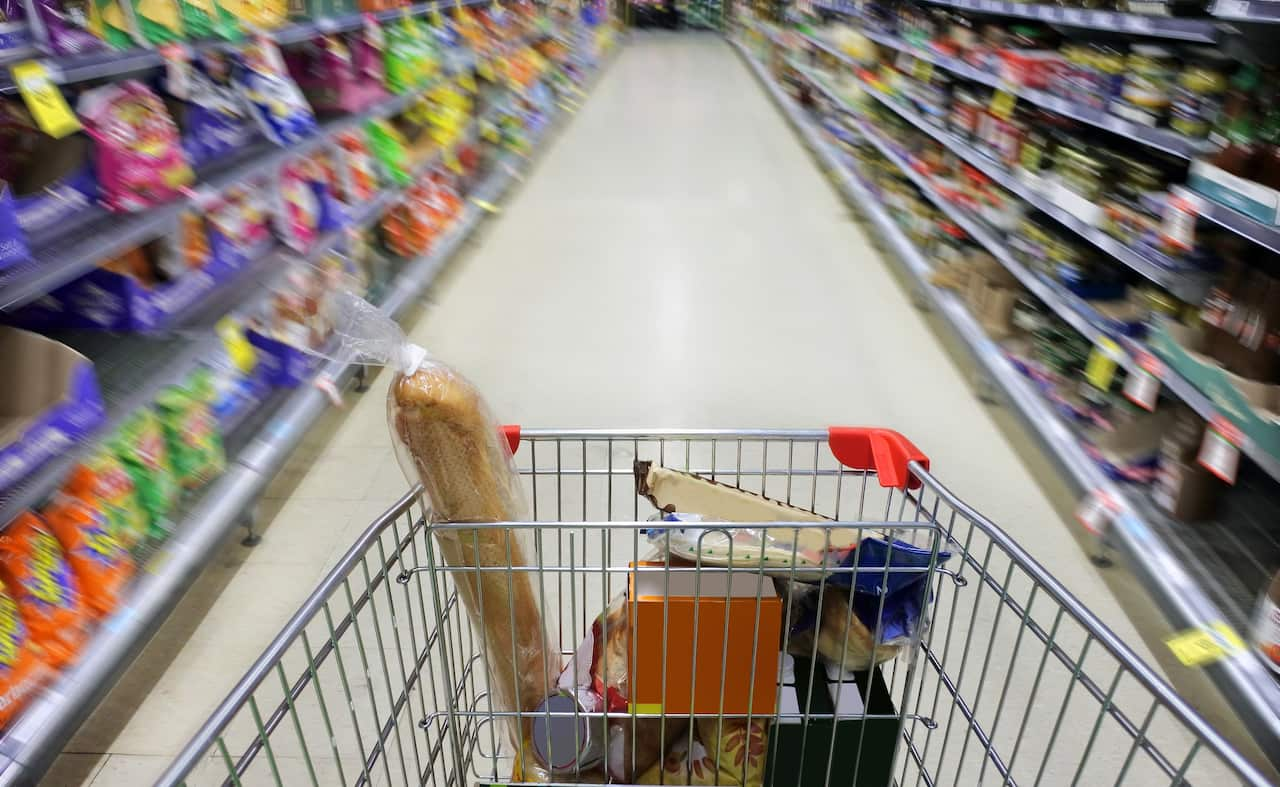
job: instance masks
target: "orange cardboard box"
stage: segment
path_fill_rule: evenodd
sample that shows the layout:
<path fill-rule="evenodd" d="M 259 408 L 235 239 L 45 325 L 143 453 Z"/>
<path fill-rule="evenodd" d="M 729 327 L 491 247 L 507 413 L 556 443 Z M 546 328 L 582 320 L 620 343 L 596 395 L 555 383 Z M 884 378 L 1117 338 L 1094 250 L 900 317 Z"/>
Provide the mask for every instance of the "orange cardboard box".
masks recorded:
<path fill-rule="evenodd" d="M 731 571 L 702 567 L 700 582 L 693 572 L 633 571 L 629 574 L 627 611 L 635 654 L 628 649 L 631 700 L 637 713 L 687 714 L 691 713 L 772 715 L 775 711 L 782 605 L 770 578 L 739 570 Z M 658 561 L 632 564 L 641 567 L 663 567 Z M 664 642 L 666 671 L 665 696 L 663 680 Z M 668 576 L 670 589 L 664 597 Z M 665 613 L 666 637 L 662 634 Z M 723 707 L 720 701 L 723 677 Z"/>

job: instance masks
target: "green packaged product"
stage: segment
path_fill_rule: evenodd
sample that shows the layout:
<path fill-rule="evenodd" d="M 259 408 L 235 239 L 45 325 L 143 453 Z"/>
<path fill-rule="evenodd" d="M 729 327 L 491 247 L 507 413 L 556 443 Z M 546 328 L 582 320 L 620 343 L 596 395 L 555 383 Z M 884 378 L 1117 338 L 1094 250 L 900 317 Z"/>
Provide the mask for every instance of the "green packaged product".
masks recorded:
<path fill-rule="evenodd" d="M 403 94 L 416 86 L 416 73 L 418 41 L 409 18 L 404 18 L 385 27 L 384 61 L 386 86 L 389 91 L 396 94 Z"/>
<path fill-rule="evenodd" d="M 202 368 L 190 378 L 185 385 L 168 387 L 157 397 L 156 406 L 164 434 L 172 468 L 179 484 L 186 489 L 198 488 L 221 474 L 225 468 L 225 456 L 222 440 L 210 406 L 213 396 L 212 372 Z"/>
<path fill-rule="evenodd" d="M 370 148 L 382 167 L 386 177 L 399 186 L 410 186 L 413 180 L 408 163 L 407 145 L 401 134 L 385 119 L 377 119 L 368 122 L 365 127 Z"/>
<path fill-rule="evenodd" d="M 179 0 L 178 4 L 186 35 L 194 39 L 216 38 L 230 40 L 240 37 L 239 26 L 234 16 L 224 4 L 215 0 Z"/>
<path fill-rule="evenodd" d="M 90 30 L 112 47 L 119 48 L 128 48 L 137 46 L 138 42 L 135 33 L 137 28 L 133 14 L 133 6 L 126 0 L 91 0 L 92 13 L 89 25 Z"/>
<path fill-rule="evenodd" d="M 134 17 L 139 31 L 147 43 L 158 45 L 184 40 L 187 36 L 179 0 L 135 0 L 132 4 Z"/>
<path fill-rule="evenodd" d="M 127 551 L 146 537 L 149 523 L 149 515 L 139 499 L 136 481 L 123 460 L 109 449 L 105 447 L 84 463 L 86 473 L 72 478 L 83 482 L 84 488 L 70 490 L 84 498 L 93 500 L 106 516 L 111 533 Z"/>
<path fill-rule="evenodd" d="M 133 415 L 120 429 L 110 442 L 111 447 L 125 465 L 134 482 L 143 509 L 148 513 L 148 532 L 155 537 L 162 537 L 167 533 L 166 518 L 177 502 L 181 491 L 170 464 L 162 426 L 156 413 L 149 407 Z"/>

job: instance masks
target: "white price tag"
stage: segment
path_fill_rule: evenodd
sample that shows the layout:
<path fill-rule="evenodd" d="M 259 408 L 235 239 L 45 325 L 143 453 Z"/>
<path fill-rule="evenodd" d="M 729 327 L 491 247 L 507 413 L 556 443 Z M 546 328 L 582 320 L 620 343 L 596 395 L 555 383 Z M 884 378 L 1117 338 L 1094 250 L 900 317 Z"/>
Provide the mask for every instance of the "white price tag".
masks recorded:
<path fill-rule="evenodd" d="M 1227 484 L 1234 484 L 1238 470 L 1240 453 L 1238 448 L 1229 437 L 1239 439 L 1238 431 L 1228 424 L 1212 424 L 1206 427 L 1201 447 L 1197 457 L 1197 462 Z"/>
<path fill-rule="evenodd" d="M 1124 17 L 1123 27 L 1127 32 L 1151 34 L 1154 30 L 1154 26 L 1150 20 L 1140 15 L 1130 14 Z"/>
<path fill-rule="evenodd" d="M 1214 7 L 1213 11 L 1214 15 L 1224 17 L 1247 17 L 1249 12 L 1249 2 L 1246 0 L 1218 0 Z"/>
<path fill-rule="evenodd" d="M 1118 506 L 1108 495 L 1096 489 L 1078 503 L 1075 513 L 1076 518 L 1086 530 L 1096 535 L 1104 534 L 1118 511 Z"/>
<path fill-rule="evenodd" d="M 1127 375 L 1123 390 L 1124 395 L 1135 404 L 1149 411 L 1154 411 L 1161 387 L 1161 382 L 1158 377 L 1142 369 L 1131 369 Z"/>
<path fill-rule="evenodd" d="M 1065 9 L 1063 13 L 1063 21 L 1070 24 L 1081 25 L 1085 23 L 1086 19 L 1085 13 L 1083 11 L 1072 9 Z"/>

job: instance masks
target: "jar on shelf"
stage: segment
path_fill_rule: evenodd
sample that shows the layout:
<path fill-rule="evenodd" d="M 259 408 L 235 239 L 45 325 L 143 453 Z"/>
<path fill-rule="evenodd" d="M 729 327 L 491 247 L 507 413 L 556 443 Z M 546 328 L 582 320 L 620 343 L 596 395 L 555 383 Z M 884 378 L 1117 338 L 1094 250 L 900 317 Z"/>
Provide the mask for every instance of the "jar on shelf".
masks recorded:
<path fill-rule="evenodd" d="M 1225 73 L 1230 64 L 1222 55 L 1213 50 L 1197 49 L 1190 54 L 1178 75 L 1170 105 L 1169 125 L 1174 130 L 1191 137 L 1200 138 L 1207 137 L 1222 108 L 1222 102 L 1228 85 Z"/>
<path fill-rule="evenodd" d="M 1172 96 L 1174 91 L 1177 62 L 1169 50 L 1160 46 L 1142 44 L 1133 46 L 1125 62 L 1124 79 L 1119 98 L 1112 101 L 1109 109 L 1114 114 L 1136 123 L 1154 127 L 1162 124 L 1168 114 Z"/>
<path fill-rule="evenodd" d="M 1102 161 L 1077 141 L 1058 147 L 1055 157 L 1055 172 L 1063 184 L 1072 191 L 1090 201 L 1097 201 L 1102 194 L 1103 180 L 1106 169 Z"/>

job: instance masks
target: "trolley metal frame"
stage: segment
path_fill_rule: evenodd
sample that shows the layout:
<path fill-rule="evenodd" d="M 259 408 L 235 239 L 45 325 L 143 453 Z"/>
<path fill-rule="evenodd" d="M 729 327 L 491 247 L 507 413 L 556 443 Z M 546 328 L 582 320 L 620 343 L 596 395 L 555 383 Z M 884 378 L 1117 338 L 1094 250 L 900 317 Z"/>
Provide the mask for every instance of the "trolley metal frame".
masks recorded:
<path fill-rule="evenodd" d="M 899 785 L 1271 783 L 1161 678 L 1013 539 L 935 480 L 922 456 L 835 446 L 838 430 L 515 430 L 509 434 L 531 507 L 531 521 L 474 525 L 433 524 L 418 488 L 413 489 L 364 531 L 170 766 L 158 784 L 433 784 L 510 783 L 515 761 L 529 762 L 522 740 L 511 745 L 505 722 L 526 722 L 530 714 L 495 710 L 486 686 L 484 638 L 476 634 L 454 587 L 458 571 L 528 572 L 561 655 L 570 657 L 594 618 L 625 585 L 629 562 L 642 560 L 655 545 L 642 531 L 653 508 L 634 492 L 632 462 L 641 458 L 764 495 L 830 518 L 826 536 L 888 534 L 931 551 L 928 567 L 882 571 L 922 570 L 924 619 L 898 657 L 879 666 L 896 712 L 867 713 L 871 685 L 860 685 L 861 713 L 795 711 L 746 718 L 770 723 L 863 722 L 853 773 L 833 772 L 835 736 L 824 750 L 803 754 L 826 759 L 826 784 L 857 785 L 863 760 L 862 740 L 869 722 L 896 723 L 891 780 Z M 486 527 L 506 527 L 534 543 L 535 565 L 444 570 L 435 552 L 433 533 L 456 529 L 465 538 Z M 699 563 L 695 567 L 653 569 L 671 574 L 749 571 L 766 582 L 764 566 L 715 567 Z M 732 545 L 739 530 L 766 526 L 738 523 L 709 529 Z M 770 522 L 775 534 L 815 527 L 814 522 Z M 631 708 L 630 725 L 661 717 Z M 782 651 L 793 650 L 789 608 Z M 716 729 L 737 718 L 720 712 Z M 604 714 L 586 714 L 605 729 Z M 831 592 L 824 577 L 817 593 Z"/>

